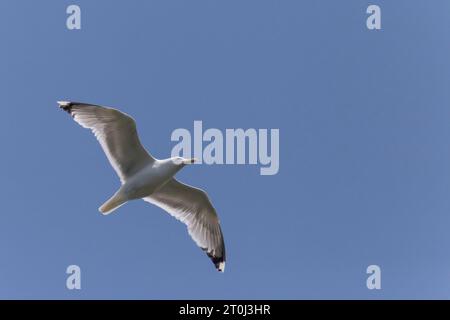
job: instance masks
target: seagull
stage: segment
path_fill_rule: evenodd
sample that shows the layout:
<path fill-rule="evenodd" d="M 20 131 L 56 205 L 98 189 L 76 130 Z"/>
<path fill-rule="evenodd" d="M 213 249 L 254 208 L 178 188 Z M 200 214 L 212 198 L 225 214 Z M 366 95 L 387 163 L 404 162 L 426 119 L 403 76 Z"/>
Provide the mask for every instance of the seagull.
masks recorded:
<path fill-rule="evenodd" d="M 189 234 L 196 244 L 206 252 L 218 271 L 224 272 L 226 259 L 223 235 L 217 213 L 206 193 L 202 190 L 182 183 L 175 179 L 175 174 L 185 166 L 195 163 L 196 159 L 177 157 L 161 160 L 154 158 L 142 145 L 139 139 L 134 118 L 116 109 L 92 104 L 66 101 L 57 101 L 59 107 L 70 114 L 79 125 L 92 131 L 99 142 L 111 165 L 119 177 L 121 185 L 117 192 L 98 209 L 103 215 L 107 215 L 131 200 L 142 199 L 161 208 L 186 225 Z"/>

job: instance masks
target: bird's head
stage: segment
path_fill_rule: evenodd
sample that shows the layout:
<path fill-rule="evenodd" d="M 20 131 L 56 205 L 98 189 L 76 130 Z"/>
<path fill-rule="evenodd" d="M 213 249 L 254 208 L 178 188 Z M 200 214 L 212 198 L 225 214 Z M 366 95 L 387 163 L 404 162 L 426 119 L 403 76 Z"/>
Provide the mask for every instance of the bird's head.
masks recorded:
<path fill-rule="evenodd" d="M 193 164 L 197 162 L 197 159 L 195 158 L 189 158 L 177 157 L 173 157 L 171 160 L 177 165 L 184 165 Z"/>

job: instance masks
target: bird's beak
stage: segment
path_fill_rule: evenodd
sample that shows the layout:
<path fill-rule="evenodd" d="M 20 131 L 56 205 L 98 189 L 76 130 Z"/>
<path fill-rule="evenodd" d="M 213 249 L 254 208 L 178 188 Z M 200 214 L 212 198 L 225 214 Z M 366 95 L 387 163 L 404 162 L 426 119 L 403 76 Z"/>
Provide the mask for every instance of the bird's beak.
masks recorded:
<path fill-rule="evenodd" d="M 193 164 L 199 161 L 195 158 L 191 158 L 189 159 L 185 159 L 183 160 L 183 164 Z"/>

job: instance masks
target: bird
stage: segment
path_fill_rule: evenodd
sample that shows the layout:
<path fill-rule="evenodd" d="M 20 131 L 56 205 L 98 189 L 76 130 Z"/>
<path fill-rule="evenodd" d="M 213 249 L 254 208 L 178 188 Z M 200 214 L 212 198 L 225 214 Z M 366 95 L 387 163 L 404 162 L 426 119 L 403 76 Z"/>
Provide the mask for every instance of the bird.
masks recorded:
<path fill-rule="evenodd" d="M 140 199 L 157 206 L 161 208 L 186 225 L 188 233 L 194 241 L 207 255 L 212 261 L 219 272 L 224 272 L 226 259 L 224 239 L 217 213 L 206 192 L 198 188 L 182 183 L 175 178 L 175 174 L 187 165 L 195 163 L 195 158 L 174 157 L 161 160 L 154 158 L 141 144 L 138 134 L 135 120 L 129 115 L 114 108 L 94 104 L 66 101 L 57 101 L 60 108 L 70 114 L 75 121 L 83 127 L 91 130 L 99 142 L 111 165 L 120 179 L 121 186 L 112 197 L 99 207 L 99 211 L 104 215 L 108 215 L 129 201 Z"/>

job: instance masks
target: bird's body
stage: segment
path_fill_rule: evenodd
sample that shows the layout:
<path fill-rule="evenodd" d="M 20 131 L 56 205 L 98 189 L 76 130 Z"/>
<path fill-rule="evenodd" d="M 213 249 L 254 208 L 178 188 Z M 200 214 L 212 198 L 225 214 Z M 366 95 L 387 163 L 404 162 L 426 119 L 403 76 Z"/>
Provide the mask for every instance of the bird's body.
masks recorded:
<path fill-rule="evenodd" d="M 165 160 L 156 160 L 148 164 L 143 168 L 125 181 L 119 190 L 119 192 L 126 196 L 129 200 L 140 199 L 150 195 L 156 190 L 172 179 L 173 176 L 181 169 L 184 164 L 177 164 L 175 159 L 169 159 Z"/>
<path fill-rule="evenodd" d="M 176 163 L 177 159 L 173 159 L 157 160 L 151 161 L 138 171 L 127 178 L 119 189 L 112 198 L 99 208 L 99 211 L 104 214 L 109 214 L 120 206 L 128 201 L 133 200 L 140 199 L 151 195 L 169 181 L 184 165 Z"/>
<path fill-rule="evenodd" d="M 118 175 L 122 184 L 116 193 L 98 209 L 103 214 L 109 214 L 128 201 L 138 199 L 142 199 L 160 207 L 182 222 L 187 225 L 189 233 L 193 239 L 207 254 L 212 260 L 218 270 L 223 272 L 225 265 L 225 247 L 218 217 L 215 210 L 204 191 L 181 183 L 174 178 L 175 174 L 186 165 L 194 163 L 195 159 L 186 159 L 178 157 L 161 160 L 155 159 L 144 149 L 139 140 L 134 120 L 129 116 L 115 109 L 94 105 L 74 102 L 60 101 L 59 106 L 73 116 L 74 120 L 84 127 L 92 130 L 100 143 L 108 159 Z"/>

